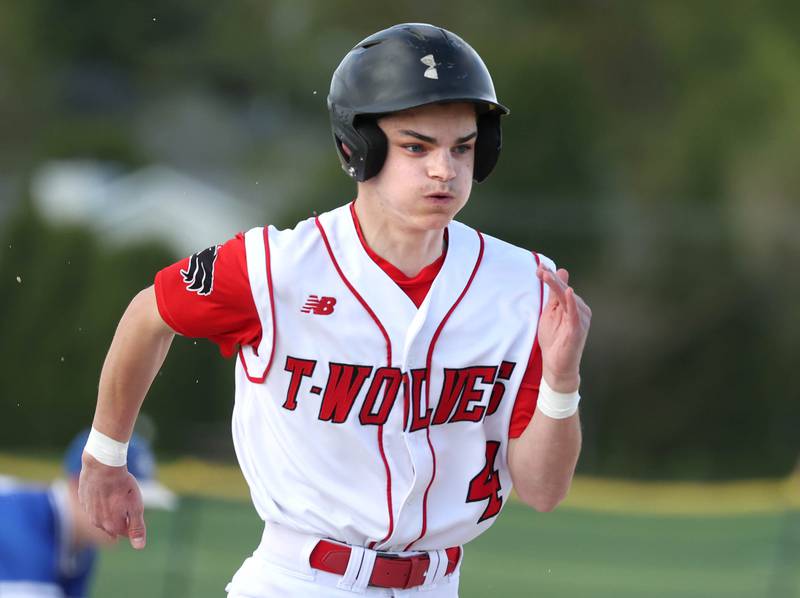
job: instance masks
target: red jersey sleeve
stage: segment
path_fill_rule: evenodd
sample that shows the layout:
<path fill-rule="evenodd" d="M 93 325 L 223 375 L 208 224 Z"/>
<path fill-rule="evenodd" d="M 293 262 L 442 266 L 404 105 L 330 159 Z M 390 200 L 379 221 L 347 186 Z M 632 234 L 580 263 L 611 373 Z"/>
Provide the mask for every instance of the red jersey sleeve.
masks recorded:
<path fill-rule="evenodd" d="M 175 332 L 188 337 L 209 339 L 218 345 L 223 356 L 230 357 L 235 354 L 238 345 L 251 345 L 257 347 L 262 335 L 261 324 L 252 295 L 247 270 L 244 236 L 240 234 L 224 244 L 210 247 L 159 271 L 155 278 L 155 291 L 159 313 L 164 320 Z"/>
<path fill-rule="evenodd" d="M 518 438 L 524 432 L 532 417 L 537 403 L 542 373 L 542 359 L 541 352 L 537 338 L 534 343 L 529 359 L 515 402 L 512 413 L 509 431 L 509 438 Z"/>

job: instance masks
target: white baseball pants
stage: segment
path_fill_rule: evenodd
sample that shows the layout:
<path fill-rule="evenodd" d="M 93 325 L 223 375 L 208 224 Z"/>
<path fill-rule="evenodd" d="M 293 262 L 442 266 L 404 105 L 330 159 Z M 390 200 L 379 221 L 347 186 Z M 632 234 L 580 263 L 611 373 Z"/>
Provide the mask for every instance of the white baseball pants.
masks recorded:
<path fill-rule="evenodd" d="M 245 561 L 226 588 L 229 598 L 285 598 L 289 597 L 312 598 L 355 598 L 359 596 L 373 597 L 422 598 L 458 598 L 459 566 L 453 573 L 425 585 L 407 589 L 394 589 L 371 587 L 366 584 L 372 572 L 369 566 L 363 564 L 371 560 L 355 548 L 351 554 L 351 560 L 359 559 L 357 566 L 348 566 L 347 572 L 342 576 L 315 569 L 310 566 L 309 557 L 320 538 L 301 534 L 267 521 L 261 543 L 253 555 Z"/>

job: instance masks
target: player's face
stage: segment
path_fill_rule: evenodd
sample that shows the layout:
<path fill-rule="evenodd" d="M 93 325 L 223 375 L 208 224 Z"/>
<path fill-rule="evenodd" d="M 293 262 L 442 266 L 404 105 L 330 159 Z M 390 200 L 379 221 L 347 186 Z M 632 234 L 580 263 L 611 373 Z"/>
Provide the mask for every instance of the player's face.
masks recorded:
<path fill-rule="evenodd" d="M 365 183 L 369 186 L 369 195 L 373 196 L 384 213 L 401 227 L 416 230 L 431 230 L 444 228 L 467 202 L 472 186 L 475 141 L 477 134 L 475 106 L 467 103 L 437 104 L 408 110 L 381 118 L 378 123 L 386 135 L 388 144 L 386 161 L 378 175 Z"/>

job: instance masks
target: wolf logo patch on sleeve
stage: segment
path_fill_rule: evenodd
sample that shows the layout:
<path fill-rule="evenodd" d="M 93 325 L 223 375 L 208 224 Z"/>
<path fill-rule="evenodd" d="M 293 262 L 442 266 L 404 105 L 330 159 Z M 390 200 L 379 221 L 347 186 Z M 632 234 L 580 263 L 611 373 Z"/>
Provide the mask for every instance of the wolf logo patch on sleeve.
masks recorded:
<path fill-rule="evenodd" d="M 210 294 L 213 290 L 213 272 L 219 246 L 212 246 L 191 256 L 187 270 L 180 270 L 188 291 L 195 292 L 199 295 L 205 296 Z"/>

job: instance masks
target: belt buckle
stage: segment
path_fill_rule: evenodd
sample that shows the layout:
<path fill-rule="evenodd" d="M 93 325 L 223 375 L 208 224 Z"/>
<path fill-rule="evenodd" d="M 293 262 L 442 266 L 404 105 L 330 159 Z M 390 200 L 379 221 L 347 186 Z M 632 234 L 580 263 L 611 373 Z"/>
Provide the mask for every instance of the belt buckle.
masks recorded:
<path fill-rule="evenodd" d="M 430 565 L 430 558 L 425 554 L 420 555 L 416 555 L 409 557 L 405 557 L 410 560 L 410 564 L 409 575 L 402 589 L 407 589 L 423 585 Z"/>

